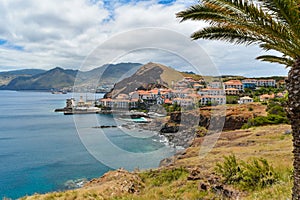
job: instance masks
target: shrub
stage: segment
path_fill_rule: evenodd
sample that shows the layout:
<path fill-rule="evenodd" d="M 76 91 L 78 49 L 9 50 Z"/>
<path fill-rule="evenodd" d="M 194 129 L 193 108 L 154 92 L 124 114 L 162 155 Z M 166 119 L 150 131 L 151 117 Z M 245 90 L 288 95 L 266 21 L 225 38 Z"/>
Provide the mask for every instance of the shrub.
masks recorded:
<path fill-rule="evenodd" d="M 226 104 L 237 104 L 238 102 L 239 97 L 237 96 L 233 96 L 227 95 L 226 98 Z"/>
<path fill-rule="evenodd" d="M 274 171 L 273 167 L 268 164 L 267 160 L 260 158 L 256 158 L 252 159 L 249 163 L 242 161 L 237 161 L 235 155 L 230 155 L 232 156 L 225 157 L 224 156 L 225 160 L 222 165 L 221 163 L 217 163 L 216 168 L 216 172 L 223 177 L 224 183 L 236 185 L 238 187 L 245 190 L 253 190 L 270 186 L 277 182 L 279 179 L 278 173 Z"/>
<path fill-rule="evenodd" d="M 203 137 L 207 134 L 208 130 L 204 127 L 200 126 L 198 126 L 195 131 L 195 137 Z"/>
<path fill-rule="evenodd" d="M 188 171 L 185 168 L 181 167 L 180 168 L 168 169 L 159 170 L 153 171 L 148 171 L 140 174 L 140 178 L 141 177 L 143 181 L 150 181 L 153 186 L 160 186 L 164 184 L 165 183 L 170 183 L 179 179 L 182 177 L 186 177 L 188 175 Z"/>
<path fill-rule="evenodd" d="M 225 161 L 224 160 L 223 164 L 219 163 L 217 163 L 216 168 L 216 172 L 220 174 L 224 179 L 224 182 L 229 184 L 233 184 L 238 183 L 241 179 L 241 169 L 239 165 L 240 165 L 236 159 L 237 158 L 233 155 L 227 157 L 226 156 L 224 157 Z"/>
<path fill-rule="evenodd" d="M 288 118 L 285 116 L 277 115 L 273 114 L 269 114 L 266 116 L 259 116 L 248 120 L 248 122 L 242 126 L 243 129 L 248 128 L 255 126 L 260 126 L 274 124 L 288 124 L 289 122 Z"/>

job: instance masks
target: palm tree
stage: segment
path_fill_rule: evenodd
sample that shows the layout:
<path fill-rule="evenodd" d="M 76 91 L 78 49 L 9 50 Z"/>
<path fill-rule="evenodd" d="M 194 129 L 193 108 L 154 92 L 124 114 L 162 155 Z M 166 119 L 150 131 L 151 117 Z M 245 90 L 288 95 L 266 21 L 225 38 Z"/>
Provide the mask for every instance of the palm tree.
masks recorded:
<path fill-rule="evenodd" d="M 293 133 L 294 159 L 294 176 L 293 199 L 300 200 L 300 0 L 203 0 L 198 4 L 193 6 L 181 12 L 177 13 L 177 17 L 183 21 L 188 20 L 201 20 L 207 22 L 208 26 L 192 34 L 192 39 L 201 39 L 220 40 L 230 42 L 236 44 L 247 44 L 245 45 L 255 44 L 266 51 L 273 50 L 279 52 L 273 55 L 263 55 L 256 58 L 263 61 L 283 64 L 290 69 L 287 82 L 287 89 L 289 93 L 288 108 Z"/>

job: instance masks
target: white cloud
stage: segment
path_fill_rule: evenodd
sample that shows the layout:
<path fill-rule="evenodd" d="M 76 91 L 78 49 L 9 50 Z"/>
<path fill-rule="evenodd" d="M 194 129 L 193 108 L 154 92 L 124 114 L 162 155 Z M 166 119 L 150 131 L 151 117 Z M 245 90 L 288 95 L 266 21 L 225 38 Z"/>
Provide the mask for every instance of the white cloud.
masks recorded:
<path fill-rule="evenodd" d="M 163 33 L 152 38 L 145 38 L 141 35 L 127 38 L 117 44 L 112 42 L 111 38 L 121 33 L 138 28 L 152 27 L 168 29 L 182 34 L 188 38 L 190 34 L 205 24 L 188 21 L 181 24 L 174 14 L 187 7 L 187 1 L 181 0 L 166 5 L 158 4 L 156 0 L 142 1 L 126 1 L 129 3 L 119 3 L 125 1 L 98 1 L 84 0 L 53 0 L 49 1 L 29 0 L 0 0 L 0 39 L 5 40 L 17 47 L 23 47 L 24 51 L 17 48 L 10 48 L 4 45 L 0 46 L 0 70 L 23 68 L 42 68 L 47 69 L 57 66 L 61 66 L 66 68 L 79 67 L 86 57 L 98 46 L 107 40 L 112 43 L 106 46 L 106 54 L 113 52 L 117 54 L 124 53 L 137 43 L 141 46 L 142 44 L 170 42 L 165 46 L 172 49 L 176 48 L 180 51 L 189 51 L 185 43 L 171 42 L 173 38 Z M 223 74 L 241 74 L 250 75 L 260 73 L 264 75 L 271 74 L 274 66 L 254 61 L 254 58 L 261 52 L 256 48 L 239 47 L 211 41 L 198 41 L 197 43 L 205 50 Z M 125 55 L 121 60 L 147 62 L 147 55 L 150 62 L 154 60 L 170 66 L 174 65 L 182 69 L 188 64 L 181 59 L 175 59 L 176 56 L 157 50 L 155 51 L 141 51 Z M 278 68 L 277 74 L 284 74 L 283 66 Z M 91 60 L 90 65 L 97 65 L 97 60 Z M 105 60 L 103 55 L 97 55 L 99 59 Z M 190 54 L 195 54 L 194 59 L 198 59 L 196 54 L 190 50 Z M 198 1 L 188 1 L 189 5 Z M 259 70 L 252 71 L 258 66 Z"/>

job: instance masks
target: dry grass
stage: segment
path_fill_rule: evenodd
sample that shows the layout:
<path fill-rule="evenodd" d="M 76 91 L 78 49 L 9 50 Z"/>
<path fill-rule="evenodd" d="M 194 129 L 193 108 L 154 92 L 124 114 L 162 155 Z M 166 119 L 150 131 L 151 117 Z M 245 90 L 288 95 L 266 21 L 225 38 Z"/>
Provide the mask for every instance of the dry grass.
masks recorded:
<path fill-rule="evenodd" d="M 194 146 L 186 150 L 184 154 L 178 156 L 173 164 L 176 167 L 182 166 L 188 169 L 196 167 L 201 170 L 203 177 L 210 175 L 215 171 L 215 166 L 217 162 L 223 162 L 223 157 L 233 154 L 239 159 L 245 160 L 255 157 L 261 157 L 268 160 L 280 174 L 281 178 L 281 182 L 270 187 L 257 191 L 247 193 L 242 192 L 239 198 L 249 200 L 255 199 L 259 200 L 266 199 L 291 199 L 291 192 L 292 182 L 290 178 L 290 170 L 292 167 L 292 136 L 284 134 L 286 130 L 290 129 L 290 125 L 275 125 L 273 126 L 268 126 L 252 128 L 247 130 L 240 130 L 224 132 L 221 134 L 215 146 L 204 158 L 200 159 L 198 155 L 202 139 L 195 140 Z M 44 195 L 39 195 L 23 198 L 27 200 L 38 199 L 100 199 L 134 199 L 138 200 L 171 199 L 185 199 L 189 200 L 196 199 L 223 199 L 212 192 L 198 190 L 198 185 L 201 180 L 189 181 L 183 176 L 171 182 L 165 182 L 158 186 L 153 185 L 153 178 L 144 176 L 143 183 L 143 187 L 138 193 L 132 194 L 122 191 L 117 192 L 108 187 L 104 187 L 100 185 L 96 186 L 92 186 L 72 191 L 67 191 L 59 193 L 51 193 Z M 111 179 L 109 185 L 112 187 L 117 184 Z"/>

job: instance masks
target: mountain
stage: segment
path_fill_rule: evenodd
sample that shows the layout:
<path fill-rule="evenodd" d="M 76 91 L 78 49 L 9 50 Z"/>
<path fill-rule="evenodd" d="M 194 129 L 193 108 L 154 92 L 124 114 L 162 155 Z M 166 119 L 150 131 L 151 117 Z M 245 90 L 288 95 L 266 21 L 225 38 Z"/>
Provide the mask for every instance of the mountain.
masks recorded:
<path fill-rule="evenodd" d="M 139 63 L 119 63 L 117 64 L 107 64 L 89 71 L 84 71 L 86 72 L 80 71 L 77 75 L 77 77 L 76 84 L 81 86 L 108 85 L 112 85 L 121 80 L 132 75 L 134 73 L 143 65 Z"/>
<path fill-rule="evenodd" d="M 0 89 L 15 90 L 45 90 L 67 88 L 71 89 L 74 85 L 74 81 L 76 80 L 76 86 L 82 87 L 86 87 L 94 88 L 102 84 L 111 85 L 115 84 L 119 80 L 132 75 L 142 64 L 138 63 L 120 63 L 118 64 L 107 64 L 89 71 L 67 70 L 57 67 L 48 71 L 44 71 L 25 70 L 6 72 L 4 73 L 9 73 L 20 74 L 25 72 L 28 74 L 20 76 L 14 75 L 15 77 L 2 82 L 0 78 Z"/>
<path fill-rule="evenodd" d="M 147 88 L 149 84 L 157 84 L 162 86 L 163 87 L 171 87 L 173 82 L 176 82 L 183 79 L 183 75 L 179 72 L 172 68 L 165 66 L 161 64 L 151 62 L 145 65 L 144 65 L 139 69 L 131 76 L 122 80 L 116 84 L 111 92 L 106 95 L 106 97 L 116 97 L 117 95 L 122 93 L 127 94 L 141 87 Z"/>
<path fill-rule="evenodd" d="M 45 72 L 45 70 L 37 69 L 25 69 L 21 70 L 17 70 L 11 71 L 0 72 L 0 86 L 5 85 L 7 85 L 9 82 L 18 77 L 27 77 L 39 74 Z"/>
<path fill-rule="evenodd" d="M 0 75 L 3 76 L 18 75 L 31 75 L 31 76 L 43 73 L 47 70 L 37 69 L 23 69 L 21 70 L 16 70 L 10 71 L 0 72 Z"/>
<path fill-rule="evenodd" d="M 76 75 L 78 71 L 76 70 L 65 70 L 61 68 L 57 67 L 55 68 L 50 70 L 43 73 L 27 77 L 18 77 L 12 80 L 9 84 L 4 87 L 3 88 L 3 89 L 16 90 L 48 90 L 54 88 L 58 88 L 69 87 L 73 85 L 75 78 Z"/>

